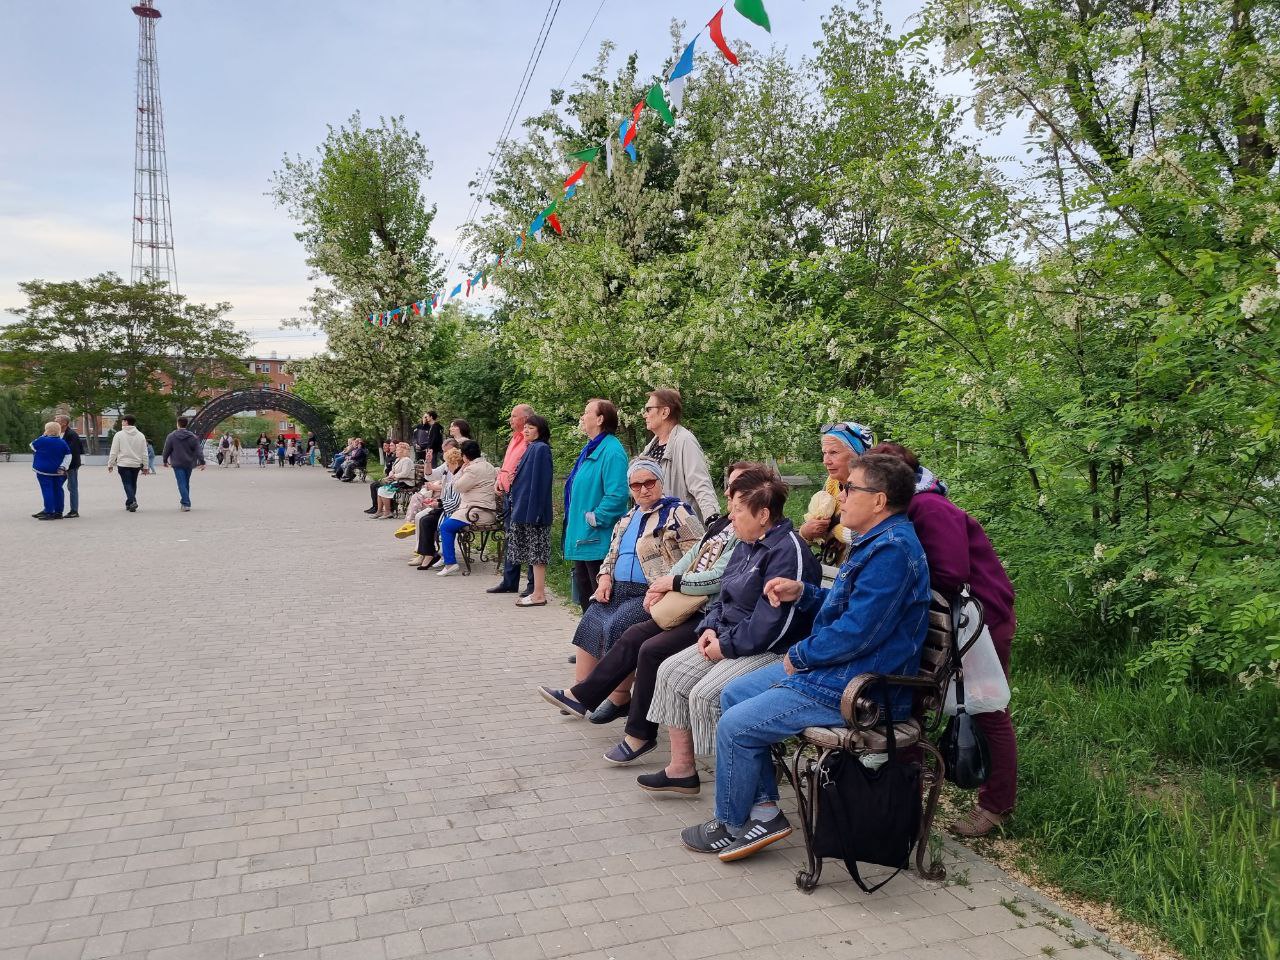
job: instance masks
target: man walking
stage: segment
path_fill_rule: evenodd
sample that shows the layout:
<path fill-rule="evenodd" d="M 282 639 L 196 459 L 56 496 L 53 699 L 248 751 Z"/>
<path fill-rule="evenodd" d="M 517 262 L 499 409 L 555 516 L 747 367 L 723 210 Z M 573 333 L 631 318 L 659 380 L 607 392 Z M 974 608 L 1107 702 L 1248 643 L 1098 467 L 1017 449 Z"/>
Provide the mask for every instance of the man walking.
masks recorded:
<path fill-rule="evenodd" d="M 508 495 L 518 466 L 527 446 L 523 431 L 524 425 L 535 411 L 528 404 L 518 404 L 513 408 L 508 420 L 512 433 L 495 484 L 497 492 L 504 496 Z M 492 594 L 520 592 L 521 568 L 519 564 L 513 565 L 504 558 L 502 581 L 497 585 L 485 591 Z M 509 543 L 511 534 L 510 511 L 504 509 L 505 534 L 503 543 Z M 529 579 L 529 593 L 533 588 L 533 572 L 530 566 Z"/>
<path fill-rule="evenodd" d="M 136 427 L 136 417 L 131 414 L 126 414 L 122 417 L 123 427 L 113 436 L 108 461 L 108 472 L 118 469 L 126 498 L 125 509 L 130 512 L 137 512 L 137 482 L 139 474 L 148 474 L 150 471 L 147 465 L 147 439 Z"/>
<path fill-rule="evenodd" d="M 57 415 L 54 419 L 62 428 L 64 441 L 69 445 L 71 452 L 71 458 L 66 473 L 66 481 L 70 510 L 65 514 L 65 518 L 78 518 L 78 472 L 81 466 L 82 440 L 78 433 L 71 427 L 69 417 L 65 415 Z"/>
<path fill-rule="evenodd" d="M 190 479 L 192 472 L 197 466 L 203 471 L 206 465 L 203 453 L 203 445 L 198 437 L 188 429 L 189 421 L 187 417 L 178 417 L 177 428 L 166 437 L 162 454 L 163 466 L 173 468 L 180 498 L 181 511 L 186 512 L 191 510 L 190 489 Z"/>

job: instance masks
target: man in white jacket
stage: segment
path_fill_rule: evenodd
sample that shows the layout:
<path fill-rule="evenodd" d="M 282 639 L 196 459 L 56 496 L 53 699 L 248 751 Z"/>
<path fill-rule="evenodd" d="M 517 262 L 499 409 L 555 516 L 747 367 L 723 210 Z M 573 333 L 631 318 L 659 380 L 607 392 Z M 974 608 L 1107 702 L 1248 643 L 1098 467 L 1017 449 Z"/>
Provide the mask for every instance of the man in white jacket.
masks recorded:
<path fill-rule="evenodd" d="M 147 439 L 136 427 L 136 417 L 130 413 L 122 417 L 123 427 L 113 436 L 107 465 L 109 472 L 118 469 L 126 498 L 125 509 L 130 512 L 137 511 L 137 481 L 139 473 L 148 474 Z"/>

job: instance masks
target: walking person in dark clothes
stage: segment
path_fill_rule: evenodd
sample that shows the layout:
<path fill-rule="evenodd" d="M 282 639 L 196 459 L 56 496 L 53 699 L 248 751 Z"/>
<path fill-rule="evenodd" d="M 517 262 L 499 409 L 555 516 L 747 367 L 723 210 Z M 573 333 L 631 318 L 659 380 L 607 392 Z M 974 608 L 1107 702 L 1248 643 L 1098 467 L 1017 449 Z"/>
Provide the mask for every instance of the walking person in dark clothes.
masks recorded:
<path fill-rule="evenodd" d="M 189 420 L 185 417 L 178 417 L 177 428 L 166 437 L 162 454 L 163 466 L 173 469 L 179 493 L 181 510 L 185 513 L 191 509 L 190 490 L 189 485 L 192 472 L 197 466 L 203 471 L 206 465 L 203 453 L 203 445 L 198 437 L 188 429 Z"/>
<path fill-rule="evenodd" d="M 70 424 L 70 418 L 66 415 L 58 415 L 53 419 L 62 427 L 62 438 L 70 447 L 71 459 L 66 471 L 66 489 L 69 501 L 69 511 L 65 514 L 65 518 L 76 518 L 80 516 L 78 509 L 79 498 L 78 491 L 78 474 L 81 466 L 82 446 L 82 439 Z"/>

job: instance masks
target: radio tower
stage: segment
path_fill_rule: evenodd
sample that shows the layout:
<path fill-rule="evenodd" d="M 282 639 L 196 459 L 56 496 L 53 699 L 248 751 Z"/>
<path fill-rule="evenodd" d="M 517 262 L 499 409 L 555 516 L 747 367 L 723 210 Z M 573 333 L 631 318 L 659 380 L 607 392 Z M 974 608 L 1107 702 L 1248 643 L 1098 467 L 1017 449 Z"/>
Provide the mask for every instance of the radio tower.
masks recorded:
<path fill-rule="evenodd" d="M 137 73 L 136 142 L 133 240 L 131 273 L 133 282 L 148 280 L 165 284 L 171 292 L 177 292 L 177 288 L 164 135 L 164 129 L 156 53 L 155 26 L 162 13 L 152 5 L 152 0 L 142 0 L 131 10 L 137 15 L 139 23 Z"/>

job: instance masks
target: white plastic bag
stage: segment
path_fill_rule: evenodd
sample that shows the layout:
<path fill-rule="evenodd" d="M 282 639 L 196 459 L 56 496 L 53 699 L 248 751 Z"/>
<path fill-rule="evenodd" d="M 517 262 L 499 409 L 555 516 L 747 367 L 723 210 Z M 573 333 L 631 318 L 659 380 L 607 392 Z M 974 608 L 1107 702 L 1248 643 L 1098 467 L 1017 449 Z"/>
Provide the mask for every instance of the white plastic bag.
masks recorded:
<path fill-rule="evenodd" d="M 961 620 L 961 626 L 954 640 L 957 650 L 962 650 L 963 695 L 965 712 L 971 714 L 1001 711 L 1009 704 L 1011 692 L 988 628 L 984 624 L 976 601 L 972 601 Z M 948 685 L 943 711 L 946 716 L 957 715 L 956 690 L 956 676 Z M 978 626 L 982 627 L 975 640 L 972 632 Z"/>

